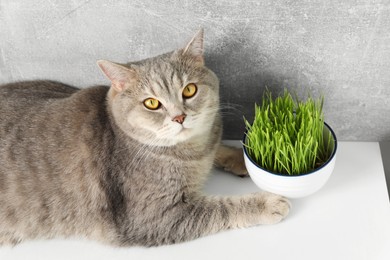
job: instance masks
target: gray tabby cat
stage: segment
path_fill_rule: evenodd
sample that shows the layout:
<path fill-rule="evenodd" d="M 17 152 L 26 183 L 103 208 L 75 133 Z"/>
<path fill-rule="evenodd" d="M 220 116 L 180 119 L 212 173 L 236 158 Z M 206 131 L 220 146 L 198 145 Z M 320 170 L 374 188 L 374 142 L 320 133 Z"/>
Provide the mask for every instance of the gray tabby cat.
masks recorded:
<path fill-rule="evenodd" d="M 219 113 L 219 84 L 216 75 L 205 67 L 203 56 L 203 32 L 199 31 L 186 47 L 160 56 L 129 64 L 121 65 L 106 61 L 99 61 L 98 65 L 111 82 L 111 87 L 98 86 L 80 90 L 57 82 L 43 81 L 21 82 L 0 86 L 0 244 L 14 244 L 28 239 L 79 236 L 121 246 L 135 245 L 152 246 L 182 242 L 227 229 L 280 222 L 289 212 L 289 203 L 285 198 L 267 193 L 257 193 L 244 196 L 222 197 L 205 196 L 201 192 L 201 188 L 213 164 L 240 175 L 245 174 L 241 150 L 220 145 L 221 131 L 221 119 Z"/>

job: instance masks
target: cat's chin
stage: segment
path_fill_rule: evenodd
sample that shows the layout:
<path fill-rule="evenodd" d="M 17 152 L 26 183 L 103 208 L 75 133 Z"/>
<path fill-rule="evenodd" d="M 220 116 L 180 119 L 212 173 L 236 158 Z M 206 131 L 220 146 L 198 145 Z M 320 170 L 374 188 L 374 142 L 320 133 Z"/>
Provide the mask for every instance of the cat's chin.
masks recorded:
<path fill-rule="evenodd" d="M 161 146 L 173 146 L 190 140 L 194 137 L 194 133 L 193 129 L 182 127 L 184 128 L 182 128 L 169 138 L 164 139 L 160 142 L 164 144 Z"/>
<path fill-rule="evenodd" d="M 153 139 L 145 140 L 145 142 L 144 143 L 152 146 L 167 147 L 171 147 L 177 145 L 181 143 L 192 142 L 198 142 L 202 141 L 199 139 L 204 139 L 204 136 L 203 131 L 196 131 L 195 129 L 182 127 L 182 128 L 174 133 L 169 137 L 158 139 L 154 139 L 154 141 L 150 141 Z"/>
<path fill-rule="evenodd" d="M 198 129 L 196 128 L 187 128 L 183 127 L 175 136 L 171 138 L 171 146 L 186 142 L 193 142 L 202 143 L 206 141 L 207 141 L 208 134 L 204 134 L 209 131 L 204 131 L 208 128 L 207 127 Z"/>

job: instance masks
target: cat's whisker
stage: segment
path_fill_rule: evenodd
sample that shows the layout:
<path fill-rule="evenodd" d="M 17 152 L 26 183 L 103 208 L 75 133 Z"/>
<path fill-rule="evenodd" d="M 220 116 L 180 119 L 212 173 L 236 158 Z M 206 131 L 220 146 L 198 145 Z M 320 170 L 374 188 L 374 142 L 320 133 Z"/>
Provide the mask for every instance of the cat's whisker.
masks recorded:
<path fill-rule="evenodd" d="M 138 167 L 138 166 L 142 160 L 142 157 L 143 159 L 145 153 L 152 147 L 150 144 L 144 143 L 136 150 L 137 152 L 131 157 L 133 157 L 131 163 L 132 165 L 137 159 L 137 163 L 135 164 L 135 168 Z M 158 138 L 153 138 L 150 143 L 152 143 Z M 147 148 L 149 149 L 146 149 Z"/>
<path fill-rule="evenodd" d="M 228 102 L 224 103 L 225 102 L 220 102 L 219 106 L 222 108 L 236 109 L 244 107 L 242 105 Z"/>
<path fill-rule="evenodd" d="M 136 170 L 138 169 L 138 167 L 141 163 L 145 163 L 145 158 L 147 158 L 147 155 L 150 153 L 151 149 L 142 149 L 142 152 L 137 156 L 137 160 L 133 167 L 132 168 Z"/>
<path fill-rule="evenodd" d="M 241 118 L 243 113 L 243 111 L 241 111 L 237 108 L 233 107 L 223 107 L 221 108 L 209 108 L 204 110 L 203 113 L 212 114 L 218 112 L 222 116 L 233 116 L 239 118 Z"/>
<path fill-rule="evenodd" d="M 242 105 L 238 105 L 230 103 L 221 103 L 220 106 L 220 111 L 227 111 L 225 110 L 233 111 L 237 112 L 242 113 L 243 107 Z"/>

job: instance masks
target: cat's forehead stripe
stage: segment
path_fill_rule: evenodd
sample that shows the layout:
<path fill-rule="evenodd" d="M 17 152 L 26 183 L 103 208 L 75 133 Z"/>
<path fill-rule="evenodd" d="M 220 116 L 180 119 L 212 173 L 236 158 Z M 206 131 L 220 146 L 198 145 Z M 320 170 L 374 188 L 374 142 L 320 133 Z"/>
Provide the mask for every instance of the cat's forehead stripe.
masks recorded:
<path fill-rule="evenodd" d="M 173 94 L 171 93 L 171 89 L 170 85 L 174 85 L 173 84 L 172 80 L 171 82 L 168 82 L 166 77 L 161 77 L 161 81 L 162 87 L 163 88 L 169 93 L 167 94 Z"/>
<path fill-rule="evenodd" d="M 147 83 L 144 87 L 147 91 L 148 87 L 154 94 L 161 94 L 166 93 L 168 96 L 175 95 L 176 91 L 173 90 L 180 89 L 183 84 L 182 76 L 178 73 L 172 65 L 164 62 L 156 66 L 150 67 L 145 76 L 147 79 Z"/>

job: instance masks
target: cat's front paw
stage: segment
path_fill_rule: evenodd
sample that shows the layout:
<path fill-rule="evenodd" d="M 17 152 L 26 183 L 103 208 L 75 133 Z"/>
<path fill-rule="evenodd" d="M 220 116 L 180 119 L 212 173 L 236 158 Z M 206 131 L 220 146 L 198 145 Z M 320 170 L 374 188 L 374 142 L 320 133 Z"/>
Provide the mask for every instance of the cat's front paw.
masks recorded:
<path fill-rule="evenodd" d="M 288 199 L 282 196 L 270 193 L 265 192 L 261 194 L 263 198 L 262 201 L 264 207 L 261 213 L 260 224 L 274 224 L 279 222 L 285 218 L 288 214 L 291 208 L 291 204 Z"/>
<path fill-rule="evenodd" d="M 243 177 L 247 176 L 248 174 L 247 170 L 245 166 L 244 158 L 242 149 L 231 147 L 225 146 L 221 146 L 218 151 L 216 157 L 215 162 L 218 168 L 219 167 L 228 172 L 232 172 L 234 174 L 238 176 Z"/>

